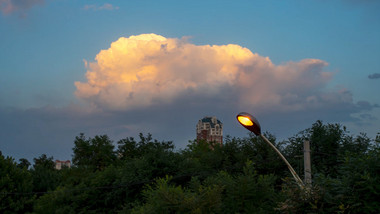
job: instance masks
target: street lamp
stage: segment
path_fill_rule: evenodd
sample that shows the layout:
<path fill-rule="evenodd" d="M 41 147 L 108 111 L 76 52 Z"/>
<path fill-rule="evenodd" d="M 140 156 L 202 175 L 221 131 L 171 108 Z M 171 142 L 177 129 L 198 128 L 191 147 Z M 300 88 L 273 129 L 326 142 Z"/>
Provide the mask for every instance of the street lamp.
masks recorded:
<path fill-rule="evenodd" d="M 305 186 L 303 182 L 293 168 L 286 159 L 281 153 L 265 136 L 261 134 L 261 128 L 259 123 L 255 117 L 254 118 L 251 114 L 244 112 L 242 112 L 237 115 L 237 119 L 242 126 L 243 126 L 247 129 L 252 132 L 257 136 L 259 136 L 276 151 L 281 158 L 285 163 L 296 181 L 301 188 L 303 189 Z"/>

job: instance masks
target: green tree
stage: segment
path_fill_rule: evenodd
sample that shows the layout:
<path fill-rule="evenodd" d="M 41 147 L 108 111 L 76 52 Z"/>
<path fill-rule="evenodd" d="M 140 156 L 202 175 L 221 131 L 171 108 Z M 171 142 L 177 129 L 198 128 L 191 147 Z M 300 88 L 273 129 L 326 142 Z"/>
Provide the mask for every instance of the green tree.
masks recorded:
<path fill-rule="evenodd" d="M 42 154 L 40 157 L 32 159 L 35 161 L 34 162 L 32 169 L 30 170 L 32 175 L 33 183 L 33 191 L 35 192 L 39 192 L 43 193 L 45 192 L 54 190 L 59 184 L 60 182 L 60 176 L 59 172 L 55 169 L 55 164 L 52 156 L 48 158 L 46 154 Z"/>
<path fill-rule="evenodd" d="M 258 173 L 263 175 L 274 174 L 280 178 L 288 176 L 291 176 L 286 165 L 275 151 L 259 136 L 255 136 L 251 133 L 249 139 L 242 140 L 242 150 L 245 154 L 252 162 L 254 166 Z M 276 138 L 273 134 L 266 132 L 264 134 L 269 141 L 283 153 L 282 142 L 277 142 Z"/>
<path fill-rule="evenodd" d="M 331 188 L 325 188 L 330 194 L 335 196 L 328 201 L 333 207 L 342 212 L 353 213 L 380 213 L 380 205 L 376 199 L 380 197 L 380 150 L 379 143 L 376 139 L 370 148 L 365 152 L 358 150 L 355 152 L 346 152 L 343 159 L 341 167 L 339 169 L 339 175 L 333 182 L 336 184 Z M 376 138 L 379 139 L 379 134 Z"/>
<path fill-rule="evenodd" d="M 181 151 L 183 158 L 182 164 L 180 168 L 181 168 L 181 174 L 185 174 L 196 175 L 203 179 L 212 174 L 216 174 L 223 165 L 223 160 L 221 154 L 221 145 L 212 145 L 208 142 L 203 140 L 197 141 L 190 141 L 186 149 Z"/>
<path fill-rule="evenodd" d="M 261 176 L 256 173 L 251 162 L 247 162 L 246 167 L 244 167 L 243 172 L 236 175 L 232 175 L 227 172 L 223 171 L 209 177 L 202 182 L 198 177 L 192 177 L 186 188 L 180 185 L 176 185 L 173 177 L 169 177 L 157 179 L 154 185 L 148 185 L 143 192 L 144 199 L 144 203 L 133 208 L 132 213 L 275 213 L 274 207 L 276 204 L 276 195 L 274 189 L 274 176 Z M 123 211 L 128 214 L 128 208 Z"/>
<path fill-rule="evenodd" d="M 115 213 L 125 207 L 132 207 L 132 204 L 139 202 L 142 197 L 141 192 L 144 185 L 153 181 L 154 178 L 162 177 L 166 175 L 175 175 L 178 171 L 179 164 L 181 160 L 179 154 L 173 151 L 174 147 L 171 142 L 160 142 L 152 139 L 150 134 L 146 137 L 141 134 L 139 142 L 135 142 L 132 138 L 127 138 L 119 141 L 119 148 L 118 152 L 119 160 L 113 158 L 102 168 L 95 168 L 98 159 L 93 159 L 93 153 L 99 152 L 93 148 L 98 146 L 94 139 L 86 139 L 83 135 L 76 138 L 75 156 L 76 164 L 71 169 L 63 170 L 61 186 L 54 191 L 47 194 L 39 198 L 35 205 L 35 209 L 37 213 Z M 133 143 L 132 150 L 123 150 L 123 146 L 132 142 Z M 89 160 L 83 160 L 80 154 L 88 154 Z M 92 152 L 87 153 L 79 148 L 87 148 Z M 98 138 L 98 140 L 104 140 L 104 138 Z M 82 170 L 88 168 L 92 170 Z"/>
<path fill-rule="evenodd" d="M 114 146 L 112 142 L 107 135 L 96 136 L 93 138 L 86 139 L 83 133 L 81 133 L 80 136 L 77 136 L 74 143 L 75 145 L 73 149 L 74 154 L 73 155 L 73 164 L 79 167 L 83 168 L 87 168 L 93 170 L 104 170 L 106 166 L 112 164 L 116 159 L 116 155 L 114 151 Z"/>
<path fill-rule="evenodd" d="M 27 159 L 23 158 L 21 158 L 20 160 L 19 158 L 19 163 L 17 165 L 18 167 L 23 168 L 29 169 L 29 167 L 31 164 Z"/>
<path fill-rule="evenodd" d="M 147 136 L 145 136 L 141 133 L 140 132 L 139 137 L 140 139 L 138 143 L 133 137 L 129 137 L 124 139 L 122 139 L 117 142 L 118 146 L 117 154 L 121 160 L 125 160 L 142 157 L 146 154 L 150 153 L 153 151 L 163 151 L 167 152 L 172 151 L 174 150 L 174 146 L 172 142 L 170 141 L 165 141 L 159 142 L 159 141 L 155 139 L 153 140 L 152 136 L 149 132 Z"/>
<path fill-rule="evenodd" d="M 183 187 L 170 184 L 171 177 L 157 179 L 153 186 L 149 185 L 146 188 L 143 192 L 144 197 L 146 201 L 143 205 L 135 207 L 132 211 L 132 213 L 220 213 L 221 209 L 221 194 L 223 187 L 215 185 L 211 187 L 205 187 L 201 186 L 195 191 L 193 191 Z M 125 210 L 120 213 L 129 213 L 129 210 Z"/>
<path fill-rule="evenodd" d="M 37 158 L 33 158 L 34 161 L 33 168 L 37 168 L 39 167 L 44 168 L 50 170 L 54 170 L 55 168 L 55 164 L 52 156 L 48 158 L 46 154 L 42 154 L 41 156 Z"/>
<path fill-rule="evenodd" d="M 215 185 L 224 187 L 222 198 L 222 213 L 273 213 L 275 212 L 274 208 L 276 204 L 278 197 L 275 190 L 275 186 L 276 178 L 273 174 L 269 175 L 259 175 L 252 161 L 247 161 L 241 173 L 232 174 L 222 171 L 215 175 L 209 177 L 203 182 L 205 186 L 210 186 Z"/>
<path fill-rule="evenodd" d="M 75 164 L 72 168 L 59 171 L 61 181 L 58 187 L 37 199 L 34 208 L 36 213 L 184 213 L 359 213 L 379 213 L 379 206 L 377 200 L 380 191 L 379 178 L 380 173 L 379 152 L 380 135 L 373 141 L 364 134 L 350 136 L 343 126 L 336 124 L 327 124 L 317 121 L 312 127 L 283 142 L 276 142 L 276 138 L 268 133 L 264 133 L 295 167 L 298 155 L 302 155 L 303 139 L 309 139 L 312 144 L 312 156 L 318 156 L 312 161 L 313 177 L 313 188 L 309 191 L 304 191 L 296 185 L 286 166 L 275 151 L 259 138 L 253 135 L 243 138 L 226 138 L 223 145 L 214 144 L 203 141 L 191 141 L 186 149 L 175 151 L 172 142 L 153 140 L 149 133 L 146 137 L 142 134 L 136 139 L 129 137 L 117 142 L 118 148 L 114 153 L 112 143 L 105 135 L 86 139 L 83 134 L 77 137 L 73 148 Z M 314 162 L 324 158 L 329 159 L 319 163 Z M 330 158 L 331 153 L 337 157 Z"/>
<path fill-rule="evenodd" d="M 313 188 L 305 196 L 305 192 L 284 181 L 282 191 L 285 197 L 284 201 L 280 203 L 279 209 L 283 212 L 294 213 L 379 213 L 380 207 L 378 203 L 375 199 L 379 197 L 380 187 L 379 182 L 380 176 L 379 135 L 374 141 L 370 139 L 362 133 L 357 136 L 349 136 L 347 130 L 338 124 L 331 124 L 323 125 L 319 120 L 311 128 L 290 139 L 287 149 L 288 154 L 298 154 L 302 152 L 302 143 L 304 139 L 310 139 L 311 144 L 312 156 Z M 328 143 L 332 144 L 330 148 Z"/>
<path fill-rule="evenodd" d="M 293 166 L 297 166 L 300 159 L 294 158 L 297 157 L 302 157 L 303 153 L 303 144 L 304 140 L 310 140 L 311 157 L 311 161 L 313 174 L 320 173 L 330 176 L 335 177 L 338 175 L 338 169 L 342 162 L 340 155 L 344 154 L 343 144 L 352 145 L 351 139 L 348 135 L 348 132 L 345 127 L 339 124 L 323 124 L 323 122 L 318 120 L 309 128 L 299 133 L 293 137 L 289 138 L 285 152 L 288 157 L 294 157 L 289 159 L 289 161 Z M 303 172 L 303 165 L 297 170 Z"/>
<path fill-rule="evenodd" d="M 80 135 L 75 137 L 74 145 L 75 145 L 72 150 L 73 150 L 73 156 L 72 160 L 74 165 L 79 166 L 83 167 L 82 168 L 86 167 L 90 167 L 92 164 L 92 160 L 93 152 L 91 147 L 90 139 L 86 139 L 86 138 L 83 133 L 80 133 Z"/>
<path fill-rule="evenodd" d="M 0 213 L 25 213 L 31 210 L 32 206 L 33 196 L 31 193 L 32 189 L 32 182 L 31 175 L 26 168 L 22 168 L 18 167 L 16 163 L 12 158 L 8 157 L 5 158 L 0 151 Z"/>

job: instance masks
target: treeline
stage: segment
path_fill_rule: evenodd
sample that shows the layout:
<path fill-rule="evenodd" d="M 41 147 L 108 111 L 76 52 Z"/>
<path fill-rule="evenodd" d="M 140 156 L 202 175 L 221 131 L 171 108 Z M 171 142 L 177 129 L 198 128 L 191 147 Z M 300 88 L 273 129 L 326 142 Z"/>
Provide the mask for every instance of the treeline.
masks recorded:
<path fill-rule="evenodd" d="M 172 142 L 154 140 L 150 134 L 146 135 L 140 134 L 139 139 L 130 137 L 120 140 L 115 144 L 105 135 L 88 138 L 81 134 L 75 138 L 73 152 L 73 167 L 56 170 L 52 157 L 44 155 L 34 159 L 33 166 L 27 159 L 20 159 L 17 163 L 13 158 L 0 155 L 0 213 L 181 213 L 380 213 L 380 204 L 378 200 L 380 193 L 380 134 L 374 139 L 370 139 L 364 133 L 354 137 L 340 124 L 325 124 L 318 121 L 310 127 L 285 141 L 278 142 L 272 134 L 264 133 L 280 150 L 299 174 L 303 178 L 303 141 L 307 139 L 311 142 L 311 156 L 313 181 L 311 189 L 300 189 L 292 177 L 287 167 L 276 153 L 260 138 L 250 135 L 244 138 L 227 137 L 222 146 L 205 142 L 190 141 L 186 149 L 176 151 Z"/>

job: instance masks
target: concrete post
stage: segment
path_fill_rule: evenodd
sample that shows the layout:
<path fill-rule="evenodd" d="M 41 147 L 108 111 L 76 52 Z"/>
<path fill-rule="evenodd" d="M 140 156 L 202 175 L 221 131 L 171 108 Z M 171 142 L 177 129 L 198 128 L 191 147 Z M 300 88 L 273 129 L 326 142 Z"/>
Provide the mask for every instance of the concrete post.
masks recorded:
<path fill-rule="evenodd" d="M 307 140 L 305 140 L 304 143 L 304 171 L 305 179 L 304 181 L 306 186 L 310 186 L 312 182 L 311 169 L 310 149 L 310 142 Z"/>

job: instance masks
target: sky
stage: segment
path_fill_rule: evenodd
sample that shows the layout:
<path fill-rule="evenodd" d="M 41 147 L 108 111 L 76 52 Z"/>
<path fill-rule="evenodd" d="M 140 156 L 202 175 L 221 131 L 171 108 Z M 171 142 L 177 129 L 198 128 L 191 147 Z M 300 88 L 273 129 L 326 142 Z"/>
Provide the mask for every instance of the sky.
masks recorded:
<path fill-rule="evenodd" d="M 198 121 L 205 116 L 216 116 L 224 125 L 224 136 L 246 137 L 248 133 L 236 120 L 236 115 L 242 111 L 252 113 L 260 122 L 262 130 L 272 133 L 280 140 L 284 140 L 309 127 L 318 120 L 328 123 L 338 123 L 346 126 L 352 136 L 365 133 L 373 139 L 380 130 L 380 3 L 375 0 L 292 0 L 274 1 L 238 0 L 234 1 L 214 0 L 201 1 L 147 0 L 0 0 L 0 150 L 5 156 L 32 159 L 44 153 L 60 160 L 71 159 L 75 137 L 82 133 L 87 137 L 106 134 L 115 142 L 126 137 L 138 137 L 139 133 L 151 133 L 156 140 L 173 141 L 177 149 L 184 149 L 189 141 L 196 138 L 195 128 Z"/>

